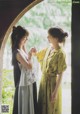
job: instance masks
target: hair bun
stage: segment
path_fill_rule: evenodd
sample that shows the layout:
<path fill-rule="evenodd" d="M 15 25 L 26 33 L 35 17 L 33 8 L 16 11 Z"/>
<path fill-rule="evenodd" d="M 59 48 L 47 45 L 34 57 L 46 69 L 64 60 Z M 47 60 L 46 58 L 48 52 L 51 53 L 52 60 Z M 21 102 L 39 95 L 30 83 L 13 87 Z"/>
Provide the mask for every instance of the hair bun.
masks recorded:
<path fill-rule="evenodd" d="M 68 37 L 68 33 L 66 32 L 64 32 L 64 37 Z"/>

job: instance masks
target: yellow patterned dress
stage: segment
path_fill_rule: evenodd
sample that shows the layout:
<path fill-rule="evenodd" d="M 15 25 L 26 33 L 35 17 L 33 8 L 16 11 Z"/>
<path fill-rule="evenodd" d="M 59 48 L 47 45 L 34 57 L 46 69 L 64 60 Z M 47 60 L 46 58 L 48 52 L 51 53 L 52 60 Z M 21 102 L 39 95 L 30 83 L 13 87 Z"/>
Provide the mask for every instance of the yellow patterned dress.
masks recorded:
<path fill-rule="evenodd" d="M 62 49 L 60 48 L 57 50 L 53 51 L 53 53 L 50 53 L 51 47 L 50 47 L 46 49 L 45 49 L 40 52 L 36 54 L 38 61 L 41 63 L 42 75 L 40 83 L 39 93 L 38 100 L 38 114 L 61 114 L 61 104 L 62 106 L 61 99 L 61 87 L 59 87 L 58 92 L 57 98 L 54 104 L 54 106 L 51 102 L 51 96 L 53 91 L 54 91 L 56 84 L 57 79 L 57 75 L 58 73 L 62 73 L 66 68 L 65 55 Z"/>

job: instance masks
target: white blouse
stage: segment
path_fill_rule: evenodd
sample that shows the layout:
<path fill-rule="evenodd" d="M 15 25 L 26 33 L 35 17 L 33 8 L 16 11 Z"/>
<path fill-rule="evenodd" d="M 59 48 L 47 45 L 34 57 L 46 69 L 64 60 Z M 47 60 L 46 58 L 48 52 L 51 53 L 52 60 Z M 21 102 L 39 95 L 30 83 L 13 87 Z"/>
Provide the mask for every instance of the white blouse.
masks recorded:
<path fill-rule="evenodd" d="M 26 70 L 19 62 L 20 71 L 21 69 L 21 74 L 19 86 L 24 86 L 29 85 L 35 82 L 37 79 L 34 72 L 34 68 L 30 69 L 28 69 Z M 28 61 L 28 54 L 26 54 L 23 50 L 19 50 L 18 48 L 18 51 L 25 60 Z"/>

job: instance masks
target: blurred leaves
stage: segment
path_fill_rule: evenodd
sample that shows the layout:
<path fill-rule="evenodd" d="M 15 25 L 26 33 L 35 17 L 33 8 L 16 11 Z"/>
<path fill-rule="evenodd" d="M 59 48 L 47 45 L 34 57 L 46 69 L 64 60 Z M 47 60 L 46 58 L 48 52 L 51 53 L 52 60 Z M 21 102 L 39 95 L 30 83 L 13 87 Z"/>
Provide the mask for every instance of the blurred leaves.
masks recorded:
<path fill-rule="evenodd" d="M 12 106 L 13 101 L 12 98 L 13 100 L 14 90 L 14 85 L 13 87 L 14 83 L 12 74 L 12 70 L 9 70 L 3 69 L 3 77 L 2 75 L 3 78 L 2 83 L 3 81 L 3 85 L 2 88 L 3 86 L 2 91 L 2 104 L 8 104 L 10 108 L 10 114 L 12 113 L 13 104 Z"/>
<path fill-rule="evenodd" d="M 67 29 L 68 30 L 69 30 L 71 22 L 71 3 L 69 2 L 60 2 L 60 0 L 57 2 L 57 0 L 56 1 L 56 2 L 49 3 L 48 1 L 45 1 L 37 5 L 28 12 L 21 18 L 17 24 L 17 25 L 19 24 L 25 27 L 31 26 L 34 27 L 40 28 L 47 29 L 52 26 L 57 26 L 55 25 L 60 26 L 61 26 L 61 25 L 66 27 Z M 68 25 L 67 23 L 68 21 Z"/>

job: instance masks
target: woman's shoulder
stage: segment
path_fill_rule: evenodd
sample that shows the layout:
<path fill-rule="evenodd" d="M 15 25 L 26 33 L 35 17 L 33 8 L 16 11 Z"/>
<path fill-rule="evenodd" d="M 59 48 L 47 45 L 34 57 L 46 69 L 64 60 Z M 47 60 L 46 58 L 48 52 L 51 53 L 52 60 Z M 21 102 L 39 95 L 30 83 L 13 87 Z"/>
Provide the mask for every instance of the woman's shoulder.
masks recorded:
<path fill-rule="evenodd" d="M 12 54 L 14 59 L 17 59 L 17 55 L 19 55 L 20 54 L 21 56 L 21 53 L 19 49 L 15 49 Z"/>
<path fill-rule="evenodd" d="M 16 49 L 13 51 L 13 55 L 17 56 L 16 55 L 18 54 L 23 55 L 22 51 L 20 49 Z"/>
<path fill-rule="evenodd" d="M 66 54 L 63 48 L 60 48 L 58 52 L 58 53 L 60 56 L 64 56 L 65 58 Z"/>

